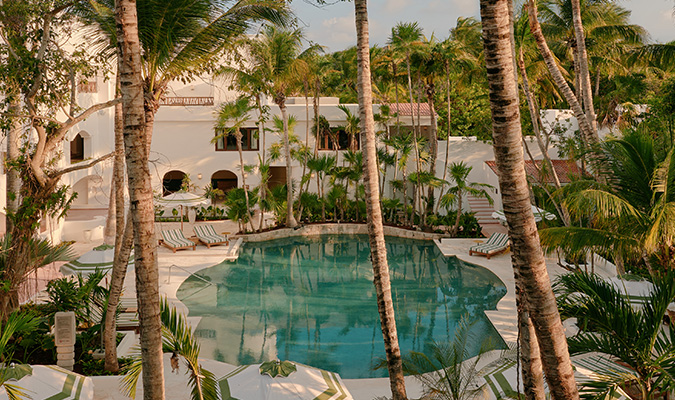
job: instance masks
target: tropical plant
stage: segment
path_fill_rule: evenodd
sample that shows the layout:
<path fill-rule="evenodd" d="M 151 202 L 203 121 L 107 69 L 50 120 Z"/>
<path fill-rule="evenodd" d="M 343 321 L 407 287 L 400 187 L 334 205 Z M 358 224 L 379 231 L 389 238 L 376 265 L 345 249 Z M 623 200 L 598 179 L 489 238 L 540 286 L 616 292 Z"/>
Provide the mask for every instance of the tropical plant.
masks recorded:
<path fill-rule="evenodd" d="M 227 193 L 227 194 L 224 204 L 227 208 L 226 213 L 227 218 L 238 223 L 240 231 L 245 232 L 245 226 L 251 222 L 251 216 L 247 205 L 248 201 L 246 201 L 252 197 L 254 204 L 257 200 L 257 195 L 253 192 L 245 193 L 246 189 L 242 188 L 234 188 Z"/>
<path fill-rule="evenodd" d="M 482 343 L 476 357 L 471 357 L 469 344 L 475 339 L 471 337 L 470 332 L 472 325 L 464 315 L 460 320 L 454 334 L 454 340 L 450 343 L 435 343 L 431 345 L 430 356 L 424 353 L 412 352 L 404 357 L 403 364 L 404 371 L 408 374 L 413 375 L 421 382 L 424 388 L 424 393 L 427 397 L 440 400 L 471 400 L 482 394 L 484 383 L 480 383 L 480 370 L 478 366 L 487 352 L 495 349 L 494 345 L 489 340 Z"/>
<path fill-rule="evenodd" d="M 19 312 L 15 311 L 7 316 L 6 321 L 0 320 L 0 384 L 5 391 L 9 400 L 31 399 L 26 391 L 16 384 L 8 383 L 9 379 L 14 379 L 19 380 L 25 373 L 20 372 L 26 368 L 30 369 L 30 367 L 23 365 L 10 365 L 12 358 L 10 341 L 15 335 L 30 332 L 37 328 L 40 321 L 32 312 Z"/>
<path fill-rule="evenodd" d="M 105 287 L 99 285 L 106 275 L 105 271 L 98 270 L 84 277 L 80 274 L 70 277 L 59 278 L 48 282 L 46 290 L 49 299 L 50 313 L 50 319 L 53 318 L 54 313 L 62 311 L 73 311 L 76 316 L 76 320 L 78 325 L 82 324 L 88 327 L 99 324 L 107 301 L 108 291 Z"/>
<path fill-rule="evenodd" d="M 190 373 L 188 383 L 191 388 L 191 400 L 218 400 L 217 382 L 214 374 L 201 366 L 199 362 L 200 345 L 185 317 L 177 312 L 175 307 L 169 306 L 168 301 L 165 297 L 160 304 L 160 319 L 162 323 L 162 349 L 164 353 L 173 353 L 172 360 L 182 358 L 187 369 Z M 122 381 L 122 387 L 127 396 L 135 398 L 137 382 L 142 370 L 141 362 L 138 358 L 128 366 Z"/>
<path fill-rule="evenodd" d="M 241 128 L 246 122 L 250 118 L 249 113 L 254 107 L 249 102 L 248 97 L 240 96 L 237 100 L 222 104 L 217 114 L 216 129 L 218 133 L 212 140 L 212 144 L 219 140 L 226 140 L 226 135 L 233 135 L 235 138 L 240 161 L 240 167 L 246 203 L 246 212 L 249 214 L 247 218 L 251 225 L 251 229 L 255 230 L 250 213 L 250 205 L 246 181 L 246 175 L 242 149 L 242 135 Z"/>
<path fill-rule="evenodd" d="M 610 255 L 619 268 L 623 269 L 625 263 L 636 267 L 642 263 L 652 274 L 674 269 L 675 239 L 675 151 L 672 147 L 663 155 L 663 149 L 656 150 L 652 136 L 640 130 L 625 132 L 622 139 L 609 139 L 602 144 L 600 155 L 606 160 L 603 174 L 606 184 L 582 182 L 577 186 L 585 185 L 580 190 L 567 195 L 566 204 L 573 216 L 590 220 L 590 224 L 586 226 L 551 228 L 541 231 L 542 243 L 549 249 L 559 248 L 569 252 L 591 250 Z"/>
<path fill-rule="evenodd" d="M 610 398 L 619 387 L 626 390 L 631 397 L 645 400 L 662 398 L 664 394 L 675 392 L 675 344 L 675 324 L 671 323 L 668 328 L 663 326 L 663 319 L 667 312 L 668 304 L 675 299 L 674 271 L 653 278 L 654 290 L 635 308 L 623 292 L 597 275 L 581 271 L 559 277 L 555 286 L 558 293 L 558 302 L 562 318 L 576 318 L 581 331 L 568 339 L 570 354 L 581 354 L 595 352 L 609 354 L 631 369 L 633 374 L 610 371 L 601 378 L 585 385 L 582 391 L 590 398 Z"/>
<path fill-rule="evenodd" d="M 457 235 L 460 222 L 460 218 L 462 213 L 462 200 L 465 195 L 469 195 L 480 198 L 485 198 L 492 205 L 493 201 L 486 189 L 495 189 L 491 185 L 482 183 L 468 182 L 467 178 L 473 167 L 469 167 L 463 161 L 458 163 L 452 163 L 448 168 L 450 173 L 449 177 L 449 181 L 455 184 L 453 187 L 449 188 L 447 193 L 440 198 L 441 205 L 448 210 L 452 205 L 457 205 L 457 214 L 456 219 L 450 233 L 454 236 Z"/>

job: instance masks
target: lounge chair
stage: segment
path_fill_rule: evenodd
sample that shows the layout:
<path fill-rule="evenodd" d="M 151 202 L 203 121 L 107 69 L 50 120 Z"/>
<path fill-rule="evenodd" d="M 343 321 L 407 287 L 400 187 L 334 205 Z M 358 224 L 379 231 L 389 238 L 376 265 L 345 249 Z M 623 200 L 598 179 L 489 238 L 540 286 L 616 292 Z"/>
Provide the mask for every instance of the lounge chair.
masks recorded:
<path fill-rule="evenodd" d="M 196 248 L 196 244 L 192 241 L 186 238 L 181 230 L 175 229 L 165 230 L 161 231 L 162 239 L 161 243 L 170 249 L 171 249 L 175 254 L 176 250 L 192 248 L 194 251 Z"/>
<path fill-rule="evenodd" d="M 487 240 L 485 243 L 481 243 L 477 245 L 471 247 L 469 251 L 470 255 L 485 255 L 488 260 L 492 256 L 508 249 L 510 245 L 509 244 L 509 239 L 508 235 L 501 233 L 493 233 Z"/>
<path fill-rule="evenodd" d="M 194 232 L 198 240 L 209 248 L 213 245 L 217 245 L 224 244 L 228 243 L 228 239 L 226 236 L 216 233 L 216 232 L 212 225 L 208 224 L 203 225 L 194 225 Z"/>

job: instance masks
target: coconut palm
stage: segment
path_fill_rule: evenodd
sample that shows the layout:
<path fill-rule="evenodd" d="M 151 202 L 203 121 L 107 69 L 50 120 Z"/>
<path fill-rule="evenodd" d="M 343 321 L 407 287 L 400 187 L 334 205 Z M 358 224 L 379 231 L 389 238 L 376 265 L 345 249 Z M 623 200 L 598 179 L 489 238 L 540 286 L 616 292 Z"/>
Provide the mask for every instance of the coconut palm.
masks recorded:
<path fill-rule="evenodd" d="M 574 273 L 561 276 L 557 283 L 560 311 L 563 318 L 576 318 L 581 331 L 568 339 L 571 354 L 582 354 L 592 352 L 608 353 L 633 370 L 632 374 L 610 372 L 602 379 L 588 384 L 583 389 L 595 398 L 602 398 L 613 393 L 618 388 L 627 389 L 632 398 L 651 399 L 662 398 L 664 393 L 672 393 L 675 389 L 675 344 L 675 326 L 671 323 L 669 328 L 664 328 L 663 319 L 667 312 L 668 305 L 675 297 L 674 272 L 670 271 L 662 276 L 654 277 L 654 290 L 639 307 L 634 307 L 621 291 L 598 276 L 580 270 Z"/>
<path fill-rule="evenodd" d="M 448 167 L 449 173 L 449 182 L 454 184 L 440 200 L 442 206 L 447 209 L 453 205 L 457 204 L 457 214 L 455 222 L 451 230 L 452 236 L 457 236 L 462 212 L 462 207 L 463 197 L 468 194 L 475 197 L 487 199 L 492 206 L 493 201 L 486 189 L 494 189 L 491 185 L 482 183 L 468 182 L 467 178 L 473 167 L 467 166 L 463 161 L 458 163 L 453 163 Z"/>
<path fill-rule="evenodd" d="M 638 263 L 642 261 L 651 273 L 672 269 L 675 265 L 673 258 L 675 251 L 675 152 L 671 147 L 662 159 L 654 145 L 654 140 L 646 131 L 627 132 L 622 139 L 611 139 L 603 143 L 601 153 L 606 160 L 607 170 L 603 173 L 607 184 L 594 184 L 567 196 L 566 203 L 572 214 L 577 217 L 590 218 L 591 224 L 585 227 L 550 228 L 542 231 L 542 243 L 549 248 L 560 248 L 571 252 L 591 249 L 610 253 L 620 268 L 628 261 Z"/>
<path fill-rule="evenodd" d="M 298 225 L 293 214 L 292 163 L 288 132 L 288 118 L 286 104 L 286 98 L 294 93 L 306 68 L 306 63 L 300 59 L 303 35 L 301 30 L 281 29 L 271 25 L 265 27 L 257 41 L 251 47 L 250 59 L 255 69 L 260 69 L 265 83 L 265 91 L 279 108 L 281 113 L 283 125 L 283 136 L 286 164 L 286 174 L 288 191 L 287 196 L 287 215 L 286 223 L 288 227 L 294 227 Z"/>
<path fill-rule="evenodd" d="M 367 4 L 366 0 L 355 0 L 355 19 L 357 35 L 358 95 L 360 126 L 364 137 L 363 150 L 365 161 L 366 206 L 368 219 L 368 227 L 374 276 L 373 281 L 375 288 L 383 335 L 392 396 L 394 400 L 403 400 L 407 398 L 403 374 L 401 357 L 396 328 L 384 235 L 378 181 L 379 177 L 376 150 L 375 127 L 372 106 L 372 93 L 370 67 L 370 58 L 368 36 L 368 27 Z"/>
<path fill-rule="evenodd" d="M 308 160 L 308 166 L 310 171 L 316 174 L 317 180 L 317 189 L 321 200 L 322 212 L 322 221 L 326 222 L 325 203 L 325 177 L 330 174 L 336 165 L 336 160 L 335 156 L 325 155 L 315 156 Z"/>
<path fill-rule="evenodd" d="M 242 147 L 242 139 L 243 135 L 240 128 L 250 119 L 249 112 L 255 107 L 250 104 L 248 97 L 241 96 L 235 101 L 222 104 L 217 113 L 216 128 L 217 132 L 221 132 L 212 139 L 212 144 L 219 140 L 226 140 L 226 135 L 234 135 L 240 160 L 240 166 L 242 177 L 242 182 L 244 189 L 248 219 L 251 225 L 251 229 L 255 230 L 250 213 L 250 206 L 246 181 L 246 175 Z"/>
<path fill-rule="evenodd" d="M 512 6 L 510 0 L 481 0 L 481 16 L 493 128 L 493 144 L 504 210 L 508 225 L 508 233 L 512 243 L 514 271 L 516 278 L 516 286 L 522 291 L 518 309 L 519 319 L 529 315 L 536 334 L 536 341 L 552 398 L 558 400 L 579 398 L 562 323 L 557 311 L 556 301 L 551 288 L 545 260 L 540 244 L 529 198 L 529 190 L 524 168 L 519 107 L 520 102 L 514 68 L 512 33 L 512 22 L 503 16 L 511 14 Z M 526 376 L 526 392 L 534 390 L 542 394 L 541 387 Z M 529 347 L 530 341 L 522 341 Z"/>

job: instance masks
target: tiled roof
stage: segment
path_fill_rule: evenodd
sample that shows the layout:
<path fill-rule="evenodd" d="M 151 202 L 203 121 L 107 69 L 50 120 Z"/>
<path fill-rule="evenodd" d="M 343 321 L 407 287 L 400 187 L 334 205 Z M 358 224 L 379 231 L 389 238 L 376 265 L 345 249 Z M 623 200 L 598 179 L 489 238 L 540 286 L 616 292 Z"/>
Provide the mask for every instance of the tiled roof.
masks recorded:
<path fill-rule="evenodd" d="M 555 159 L 551 161 L 559 179 L 562 184 L 570 183 L 572 177 L 581 175 L 581 170 L 575 162 L 571 160 L 565 160 Z M 536 169 L 531 160 L 525 160 L 525 170 L 527 175 L 538 181 L 538 175 L 537 168 L 541 168 L 543 160 L 535 160 L 537 167 Z M 497 175 L 497 169 L 495 161 L 486 161 L 486 163 Z M 554 182 L 552 176 L 547 176 L 546 183 L 552 184 Z"/>
<path fill-rule="evenodd" d="M 417 108 L 418 104 L 419 104 L 419 114 L 422 116 L 430 116 L 431 112 L 430 107 L 428 103 L 417 103 L 413 103 L 413 107 L 411 107 L 411 103 L 389 103 L 384 105 L 390 106 L 390 113 L 392 114 L 397 113 L 401 116 L 408 116 L 413 115 L 417 116 Z"/>

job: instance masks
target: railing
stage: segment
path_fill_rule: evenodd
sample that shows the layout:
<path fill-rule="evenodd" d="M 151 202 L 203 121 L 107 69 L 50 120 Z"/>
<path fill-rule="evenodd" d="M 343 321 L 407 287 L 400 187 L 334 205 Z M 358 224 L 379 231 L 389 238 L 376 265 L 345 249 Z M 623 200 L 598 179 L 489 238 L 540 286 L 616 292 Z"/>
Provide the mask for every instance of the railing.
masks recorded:
<path fill-rule="evenodd" d="M 160 100 L 159 104 L 165 106 L 210 106 L 214 105 L 214 97 L 165 97 Z"/>

